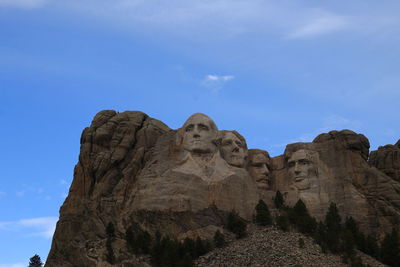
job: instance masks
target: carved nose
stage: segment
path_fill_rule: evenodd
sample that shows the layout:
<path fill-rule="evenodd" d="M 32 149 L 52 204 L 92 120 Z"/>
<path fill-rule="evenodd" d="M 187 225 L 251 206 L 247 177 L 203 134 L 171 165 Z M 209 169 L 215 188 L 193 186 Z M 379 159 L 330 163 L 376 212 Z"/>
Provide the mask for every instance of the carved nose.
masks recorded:
<path fill-rule="evenodd" d="M 301 172 L 299 168 L 298 167 L 297 163 L 296 163 L 294 168 L 294 172 L 295 174 L 299 174 Z"/>
<path fill-rule="evenodd" d="M 270 172 L 268 166 L 266 166 L 265 169 L 265 173 L 267 176 Z"/>

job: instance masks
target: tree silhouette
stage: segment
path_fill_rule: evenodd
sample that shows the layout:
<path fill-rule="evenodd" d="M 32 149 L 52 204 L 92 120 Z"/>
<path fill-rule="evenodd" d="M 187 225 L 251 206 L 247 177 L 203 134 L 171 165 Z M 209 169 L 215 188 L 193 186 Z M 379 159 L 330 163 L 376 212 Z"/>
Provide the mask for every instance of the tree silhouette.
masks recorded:
<path fill-rule="evenodd" d="M 255 208 L 256 210 L 255 222 L 259 225 L 264 226 L 272 224 L 272 219 L 267 205 L 263 200 L 259 200 L 259 201 Z"/>
<path fill-rule="evenodd" d="M 213 240 L 214 238 L 214 243 L 216 247 L 220 248 L 224 246 L 225 242 L 224 236 L 218 229 L 215 233 L 214 237 Z"/>
<path fill-rule="evenodd" d="M 39 255 L 35 254 L 34 256 L 30 258 L 30 261 L 28 267 L 42 267 L 43 265 L 43 264 Z"/>
<path fill-rule="evenodd" d="M 228 216 L 227 226 L 226 224 L 226 226 L 228 230 L 236 234 L 236 238 L 238 238 L 238 239 L 243 237 L 246 236 L 246 230 L 247 226 L 245 221 L 241 218 L 240 217 L 235 211 L 231 211 Z"/>
<path fill-rule="evenodd" d="M 275 207 L 280 210 L 280 209 L 284 208 L 285 204 L 284 203 L 284 199 L 280 191 L 278 190 L 276 193 L 274 200 Z"/>
<path fill-rule="evenodd" d="M 289 221 L 296 226 L 299 231 L 305 234 L 311 234 L 316 231 L 317 224 L 316 220 L 314 218 L 309 215 L 307 208 L 303 201 L 300 198 L 295 205 L 290 211 L 289 209 Z"/>
<path fill-rule="evenodd" d="M 396 267 L 400 267 L 400 249 L 398 232 L 394 228 L 391 233 L 387 233 L 385 236 L 381 246 L 381 256 L 382 262 L 390 266 Z"/>
<path fill-rule="evenodd" d="M 333 252 L 336 253 L 340 251 L 340 247 L 341 219 L 336 204 L 332 203 L 331 203 L 325 218 L 326 234 L 326 240 L 328 248 Z"/>

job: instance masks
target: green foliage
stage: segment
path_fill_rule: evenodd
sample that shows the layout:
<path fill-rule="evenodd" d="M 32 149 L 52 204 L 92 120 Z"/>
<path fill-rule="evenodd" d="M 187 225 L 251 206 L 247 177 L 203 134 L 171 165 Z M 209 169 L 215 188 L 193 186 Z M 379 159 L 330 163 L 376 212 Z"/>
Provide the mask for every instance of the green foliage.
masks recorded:
<path fill-rule="evenodd" d="M 217 230 L 214 235 L 213 241 L 214 239 L 214 245 L 219 248 L 223 247 L 225 244 L 225 239 L 223 234 L 218 230 Z"/>
<path fill-rule="evenodd" d="M 272 223 L 272 218 L 269 210 L 267 205 L 263 200 L 259 200 L 259 201 L 255 208 L 256 212 L 255 221 L 255 223 L 262 226 L 271 225 Z"/>
<path fill-rule="evenodd" d="M 114 252 L 112 246 L 112 242 L 113 242 L 112 238 L 108 238 L 106 242 L 106 248 L 107 252 L 106 257 L 107 260 L 110 264 L 114 264 L 115 262 L 115 257 Z"/>
<path fill-rule="evenodd" d="M 161 238 L 161 235 L 156 234 L 154 245 L 151 251 L 151 259 L 154 266 L 161 267 L 189 267 L 193 266 L 193 260 L 202 255 L 208 252 L 211 248 L 209 243 L 199 238 L 195 241 L 189 238 L 187 238 L 182 242 L 172 239 L 168 237 Z"/>
<path fill-rule="evenodd" d="M 107 236 L 111 238 L 115 237 L 115 228 L 113 224 L 114 223 L 109 222 L 106 228 L 106 232 Z"/>
<path fill-rule="evenodd" d="M 379 259 L 380 251 L 380 249 L 376 240 L 372 235 L 368 235 L 365 241 L 365 249 L 362 251 L 369 255 L 377 259 Z"/>
<path fill-rule="evenodd" d="M 28 267 L 42 267 L 43 265 L 43 264 L 39 255 L 35 254 L 34 256 L 30 258 L 29 264 Z"/>
<path fill-rule="evenodd" d="M 329 249 L 331 251 L 334 253 L 338 253 L 340 251 L 340 247 L 341 219 L 336 204 L 332 203 L 331 203 L 328 211 L 325 218 L 326 234 L 326 242 Z"/>
<path fill-rule="evenodd" d="M 284 199 L 280 191 L 278 190 L 276 193 L 274 200 L 275 207 L 279 210 L 280 210 L 285 207 L 284 200 Z"/>
<path fill-rule="evenodd" d="M 342 235 L 342 245 L 341 249 L 346 256 L 350 258 L 350 259 L 354 257 L 355 253 L 355 243 L 353 234 L 350 230 L 346 229 Z"/>
<path fill-rule="evenodd" d="M 328 250 L 326 243 L 326 227 L 324 223 L 320 222 L 319 221 L 317 228 L 317 230 L 314 236 L 314 238 L 317 244 L 319 244 L 323 253 L 327 253 L 327 248 Z"/>
<path fill-rule="evenodd" d="M 392 266 L 396 267 L 400 266 L 400 248 L 398 232 L 394 228 L 391 233 L 387 233 L 385 236 L 381 246 L 381 258 L 382 262 L 390 266 Z"/>
<path fill-rule="evenodd" d="M 148 254 L 150 250 L 151 244 L 152 242 L 150 234 L 146 231 L 143 231 L 139 226 L 135 225 L 129 227 L 126 232 L 126 239 L 128 247 L 136 254 L 141 253 Z"/>
<path fill-rule="evenodd" d="M 289 229 L 289 220 L 287 215 L 286 214 L 282 214 L 282 215 L 277 216 L 275 220 L 278 227 L 279 228 L 284 231 L 288 231 Z"/>
<path fill-rule="evenodd" d="M 238 239 L 243 237 L 247 235 L 246 230 L 247 226 L 245 221 L 241 218 L 240 217 L 235 211 L 231 211 L 228 216 L 228 219 L 226 227 L 227 229 L 235 234 Z"/>
<path fill-rule="evenodd" d="M 308 234 L 313 234 L 315 231 L 317 227 L 317 223 L 315 219 L 309 215 L 308 211 L 305 204 L 304 203 L 301 199 L 299 199 L 293 208 L 289 210 L 289 220 L 301 233 Z"/>

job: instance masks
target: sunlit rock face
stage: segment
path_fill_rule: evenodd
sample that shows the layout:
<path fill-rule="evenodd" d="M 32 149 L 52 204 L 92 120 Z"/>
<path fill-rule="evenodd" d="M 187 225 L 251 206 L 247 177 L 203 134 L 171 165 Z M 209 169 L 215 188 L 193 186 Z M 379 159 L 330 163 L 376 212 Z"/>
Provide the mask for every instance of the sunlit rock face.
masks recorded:
<path fill-rule="evenodd" d="M 361 223 L 362 229 L 381 234 L 384 230 L 399 227 L 400 215 L 400 184 L 391 170 L 398 170 L 396 163 L 399 144 L 372 153 L 368 164 L 369 141 L 366 137 L 348 130 L 334 131 L 319 135 L 313 142 L 288 144 L 283 155 L 271 158 L 266 150 L 248 149 L 245 138 L 235 131 L 218 130 L 216 123 L 205 114 L 197 113 L 191 116 L 176 130 L 171 129 L 163 123 L 137 111 L 117 112 L 105 109 L 96 115 L 90 126 L 83 130 L 79 160 L 74 170 L 74 177 L 68 196 L 60 210 L 60 217 L 46 264 L 48 266 L 108 266 L 106 262 L 107 223 L 113 223 L 116 237 L 112 244 L 115 254 L 116 264 L 120 266 L 139 266 L 138 259 L 128 251 L 125 237 L 127 228 L 135 225 L 153 235 L 157 230 L 179 239 L 189 236 L 212 239 L 216 230 L 222 230 L 229 211 L 236 210 L 243 219 L 251 221 L 255 212 L 254 208 L 260 198 L 265 200 L 274 214 L 273 197 L 277 189 L 283 193 L 287 204 L 292 205 L 300 198 L 305 202 L 311 214 L 322 220 L 331 201 L 337 204 L 342 217 L 352 216 Z"/>
<path fill-rule="evenodd" d="M 224 159 L 229 165 L 241 168 L 245 165 L 247 157 L 247 145 L 245 139 L 236 131 L 220 131 L 220 151 L 221 155 Z"/>
<path fill-rule="evenodd" d="M 265 190 L 271 189 L 270 168 L 270 157 L 267 151 L 262 150 L 258 149 L 250 149 L 248 152 L 248 160 L 247 169 L 250 175 L 257 184 L 258 188 Z"/>

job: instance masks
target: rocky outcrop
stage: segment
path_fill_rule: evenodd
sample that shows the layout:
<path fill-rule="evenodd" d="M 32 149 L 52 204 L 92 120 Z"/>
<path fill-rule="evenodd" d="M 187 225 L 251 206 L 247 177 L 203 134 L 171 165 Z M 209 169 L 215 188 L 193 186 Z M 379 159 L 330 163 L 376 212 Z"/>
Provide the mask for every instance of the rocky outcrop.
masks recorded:
<path fill-rule="evenodd" d="M 365 232 L 374 232 L 380 235 L 384 233 L 383 229 L 390 229 L 399 226 L 400 210 L 400 183 L 396 181 L 369 165 L 367 161 L 368 157 L 369 143 L 366 137 L 348 130 L 341 130 L 319 135 L 310 143 L 297 143 L 288 145 L 283 156 L 273 158 L 276 189 L 285 192 L 288 202 L 292 204 L 299 198 L 303 200 L 312 214 L 318 219 L 322 220 L 331 201 L 336 203 L 343 218 L 351 216 L 358 221 Z"/>
<path fill-rule="evenodd" d="M 394 226 L 398 228 L 400 219 L 400 183 L 368 163 L 369 143 L 366 137 L 348 130 L 334 131 L 318 136 L 313 142 L 289 144 L 282 156 L 270 158 L 267 151 L 247 148 L 246 140 L 237 131 L 219 131 L 216 125 L 208 116 L 199 113 L 192 115 L 177 131 L 139 111 L 116 112 L 111 110 L 98 112 L 91 125 L 82 132 L 79 160 L 74 170 L 74 177 L 68 196 L 60 210 L 60 214 L 46 266 L 109 266 L 106 259 L 108 236 L 106 229 L 108 224 L 114 224 L 115 232 L 111 244 L 117 265 L 140 266 L 141 259 L 134 256 L 128 250 L 125 236 L 127 229 L 134 225 L 154 235 L 156 231 L 181 239 L 187 237 L 209 239 L 225 224 L 228 212 L 234 210 L 247 221 L 252 221 L 254 209 L 259 199 L 264 199 L 274 213 L 273 200 L 276 190 L 281 190 L 288 204 L 294 204 L 299 198 L 304 201 L 313 216 L 322 219 L 330 203 L 335 201 L 343 218 L 351 216 L 358 220 L 363 230 L 380 234 Z M 384 158 L 376 155 L 376 159 Z"/>
<path fill-rule="evenodd" d="M 400 182 L 400 140 L 394 145 L 390 145 L 380 146 L 377 151 L 372 151 L 370 155 L 369 162 L 370 164 L 378 169 L 384 173 L 388 176 L 397 181 Z"/>

